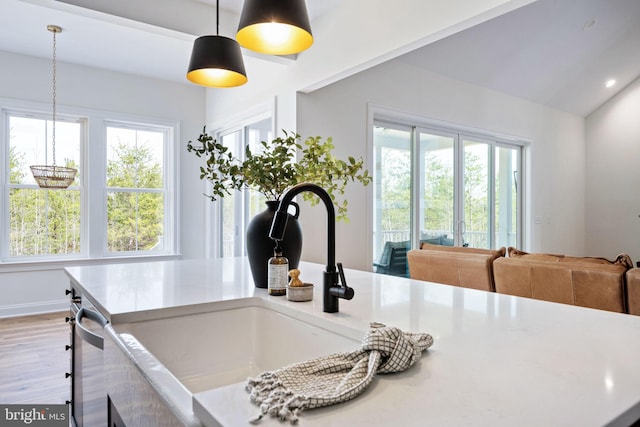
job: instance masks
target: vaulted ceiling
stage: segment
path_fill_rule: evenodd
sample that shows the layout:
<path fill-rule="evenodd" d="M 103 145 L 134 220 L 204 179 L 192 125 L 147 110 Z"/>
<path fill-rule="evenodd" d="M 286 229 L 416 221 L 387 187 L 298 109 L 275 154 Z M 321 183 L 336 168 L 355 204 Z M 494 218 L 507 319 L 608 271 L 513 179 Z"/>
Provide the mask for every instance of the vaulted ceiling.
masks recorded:
<path fill-rule="evenodd" d="M 564 111 L 586 116 L 621 89 L 640 76 L 640 0 L 540 0 L 424 47 L 404 56 L 402 60 L 426 69 L 460 80 L 523 98 Z M 605 87 L 605 81 L 616 79 L 615 85 L 610 88 Z"/>
<path fill-rule="evenodd" d="M 640 0 L 540 0 L 423 47 L 396 59 L 460 80 L 489 88 L 583 116 L 588 114 L 640 74 Z M 46 30 L 47 24 L 56 24 L 66 28 L 58 43 L 58 58 L 63 61 L 147 76 L 187 84 L 185 73 L 194 37 L 215 32 L 215 0 L 111 0 L 107 2 L 91 0 L 2 0 L 0 19 L 0 50 L 47 58 L 51 56 L 51 35 Z M 243 0 L 221 0 L 221 35 L 234 36 Z M 328 13 L 345 0 L 306 0 L 312 21 Z M 245 51 L 256 63 L 271 67 L 275 61 L 285 67 L 295 60 L 269 57 Z M 617 85 L 610 89 L 604 88 L 604 79 L 617 79 Z"/>

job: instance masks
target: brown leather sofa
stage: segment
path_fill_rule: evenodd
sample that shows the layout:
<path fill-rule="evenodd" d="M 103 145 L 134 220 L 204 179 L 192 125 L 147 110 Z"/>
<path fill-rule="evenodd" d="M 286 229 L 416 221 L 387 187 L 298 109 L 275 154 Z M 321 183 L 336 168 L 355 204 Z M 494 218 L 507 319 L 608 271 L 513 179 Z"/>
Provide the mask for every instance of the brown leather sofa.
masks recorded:
<path fill-rule="evenodd" d="M 627 308 L 629 314 L 640 315 L 640 268 L 630 268 L 626 273 L 627 297 Z"/>
<path fill-rule="evenodd" d="M 640 315 L 640 268 L 632 268 L 632 262 L 628 255 L 621 253 L 614 262 L 603 258 L 579 257 L 541 253 L 527 253 L 511 247 L 507 251 L 509 256 L 505 258 L 505 247 L 496 251 L 483 249 L 433 245 L 424 243 L 419 250 L 411 250 L 407 254 L 410 278 L 415 279 L 512 295 L 618 312 Z"/>
<path fill-rule="evenodd" d="M 495 291 L 493 272 L 493 264 L 495 259 L 505 256 L 506 251 L 504 247 L 498 250 L 492 250 L 473 248 L 435 245 L 424 242 L 419 250 L 412 250 L 407 253 L 410 278 L 462 287 L 491 291 Z"/>
<path fill-rule="evenodd" d="M 616 261 L 609 261 L 603 258 L 572 257 L 561 255 L 538 253 L 528 253 L 509 247 L 508 252 L 509 256 L 495 260 L 493 267 L 496 292 L 513 295 L 581 306 L 618 312 L 627 312 L 627 296 L 625 276 L 632 264 L 628 255 L 620 255 Z M 634 302 L 634 306 L 640 306 L 640 295 Z M 640 273 L 638 277 L 640 288 Z"/>

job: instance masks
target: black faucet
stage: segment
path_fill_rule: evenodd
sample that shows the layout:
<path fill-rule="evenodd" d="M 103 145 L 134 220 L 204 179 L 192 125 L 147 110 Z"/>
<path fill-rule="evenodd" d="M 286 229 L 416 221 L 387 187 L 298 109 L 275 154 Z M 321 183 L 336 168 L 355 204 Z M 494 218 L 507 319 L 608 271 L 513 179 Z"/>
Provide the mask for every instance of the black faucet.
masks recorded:
<path fill-rule="evenodd" d="M 269 235 L 271 239 L 278 241 L 283 239 L 288 217 L 287 210 L 294 197 L 300 193 L 307 191 L 313 192 L 323 201 L 327 211 L 328 226 L 327 233 L 327 263 L 323 279 L 323 311 L 330 313 L 338 312 L 339 306 L 338 302 L 340 297 L 349 300 L 353 298 L 354 294 L 354 289 L 347 287 L 341 262 L 337 264 L 338 271 L 336 271 L 335 252 L 335 211 L 332 199 L 328 193 L 318 185 L 310 183 L 301 183 L 288 190 L 283 196 L 274 217 Z"/>

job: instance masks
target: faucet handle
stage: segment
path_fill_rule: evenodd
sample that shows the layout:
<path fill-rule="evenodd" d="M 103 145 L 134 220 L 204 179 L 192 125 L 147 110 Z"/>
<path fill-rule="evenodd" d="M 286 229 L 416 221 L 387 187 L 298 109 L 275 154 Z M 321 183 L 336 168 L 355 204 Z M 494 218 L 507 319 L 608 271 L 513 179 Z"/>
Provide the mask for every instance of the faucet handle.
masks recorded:
<path fill-rule="evenodd" d="M 345 287 L 347 286 L 342 264 L 341 262 L 338 262 L 337 265 L 341 285 Z"/>
<path fill-rule="evenodd" d="M 340 276 L 341 286 L 333 287 L 329 291 L 329 293 L 334 296 L 348 300 L 352 299 L 354 295 L 354 290 L 347 286 L 342 265 L 341 263 L 337 263 L 339 278 Z"/>

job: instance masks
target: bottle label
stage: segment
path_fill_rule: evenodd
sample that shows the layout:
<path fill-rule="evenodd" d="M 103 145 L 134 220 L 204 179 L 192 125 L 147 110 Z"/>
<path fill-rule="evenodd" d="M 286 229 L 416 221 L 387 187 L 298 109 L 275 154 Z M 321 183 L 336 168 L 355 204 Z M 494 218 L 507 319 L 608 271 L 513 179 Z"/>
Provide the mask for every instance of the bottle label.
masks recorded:
<path fill-rule="evenodd" d="M 288 282 L 288 264 L 270 264 L 268 272 L 268 288 L 270 289 L 285 290 Z"/>

